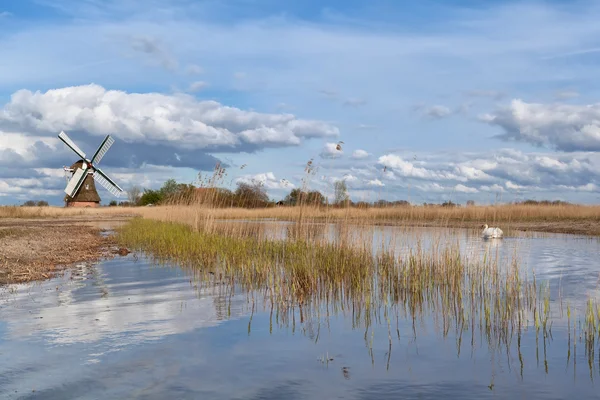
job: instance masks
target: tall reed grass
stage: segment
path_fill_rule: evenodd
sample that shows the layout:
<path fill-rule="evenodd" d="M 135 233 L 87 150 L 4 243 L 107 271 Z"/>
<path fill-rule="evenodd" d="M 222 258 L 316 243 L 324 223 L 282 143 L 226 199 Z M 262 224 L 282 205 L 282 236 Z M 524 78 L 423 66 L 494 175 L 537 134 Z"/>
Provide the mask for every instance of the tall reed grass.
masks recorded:
<path fill-rule="evenodd" d="M 462 253 L 458 242 L 439 237 L 427 246 L 420 241 L 401 255 L 395 252 L 394 247 L 382 242 L 378 244 L 343 224 L 336 224 L 333 237 L 319 224 L 289 224 L 284 227 L 285 238 L 270 234 L 266 224 L 208 223 L 185 224 L 137 218 L 119 230 L 118 239 L 122 244 L 151 255 L 160 263 L 177 263 L 190 270 L 202 285 L 228 285 L 232 292 L 242 290 L 254 299 L 254 293 L 260 293 L 268 310 L 275 315 L 278 323 L 294 325 L 298 311 L 302 321 L 312 317 L 319 319 L 324 311 L 350 313 L 354 326 L 365 328 L 365 341 L 370 327 L 382 322 L 387 325 L 391 349 L 393 336 L 400 336 L 399 330 L 392 329 L 394 316 L 397 324 L 400 318 L 413 322 L 414 336 L 423 318 L 435 318 L 443 338 L 452 333 L 460 343 L 465 332 L 469 332 L 474 346 L 476 331 L 480 333 L 491 350 L 509 349 L 516 336 L 520 360 L 520 339 L 522 334 L 530 329 L 546 343 L 552 332 L 552 316 L 549 292 L 513 260 L 501 260 L 497 253 L 487 253 L 480 257 L 470 257 Z M 584 323 L 579 322 L 576 334 L 582 336 L 591 350 L 600 332 L 600 309 L 592 298 Z"/>
<path fill-rule="evenodd" d="M 6 219 L 10 218 L 19 219 L 38 219 L 49 218 L 51 219 L 80 217 L 87 218 L 107 217 L 118 216 L 131 216 L 136 214 L 134 209 L 118 207 L 80 208 L 70 208 L 51 206 L 34 207 L 12 206 L 0 206 L 0 219 Z"/>

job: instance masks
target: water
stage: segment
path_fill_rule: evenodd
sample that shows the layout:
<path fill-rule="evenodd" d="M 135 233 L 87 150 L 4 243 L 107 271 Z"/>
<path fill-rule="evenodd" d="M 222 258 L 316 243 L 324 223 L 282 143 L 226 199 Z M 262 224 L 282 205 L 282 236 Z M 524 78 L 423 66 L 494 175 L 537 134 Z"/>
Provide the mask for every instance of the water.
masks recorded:
<path fill-rule="evenodd" d="M 365 325 L 353 326 L 350 310 L 333 312 L 333 305 L 322 305 L 320 315 L 307 315 L 297 310 L 289 320 L 277 320 L 259 294 L 234 293 L 224 285 L 199 285 L 192 274 L 175 266 L 159 267 L 144 257 L 131 254 L 94 265 L 82 265 L 62 277 L 40 283 L 0 288 L 0 398 L 83 399 L 118 398 L 163 399 L 331 399 L 453 398 L 460 399 L 499 398 L 597 398 L 600 366 L 597 355 L 591 368 L 582 342 L 569 347 L 565 317 L 560 311 L 560 301 L 581 309 L 589 296 L 599 296 L 600 242 L 595 239 L 565 235 L 521 235 L 497 241 L 483 241 L 475 234 L 466 231 L 422 229 L 401 234 L 404 239 L 394 245 L 401 252 L 414 245 L 418 236 L 425 243 L 437 240 L 457 240 L 463 250 L 476 256 L 494 250 L 508 260 L 514 257 L 540 280 L 549 282 L 552 291 L 554 324 L 551 338 L 536 337 L 534 330 L 524 331 L 520 340 L 521 364 L 515 337 L 508 350 L 494 350 L 476 330 L 465 329 L 461 335 L 452 328 L 444 338 L 437 319 L 429 315 L 415 322 L 401 315 L 391 317 L 391 331 L 384 320 L 372 325 L 365 334 Z M 396 228 L 386 227 L 376 229 L 374 243 L 379 243 Z"/>

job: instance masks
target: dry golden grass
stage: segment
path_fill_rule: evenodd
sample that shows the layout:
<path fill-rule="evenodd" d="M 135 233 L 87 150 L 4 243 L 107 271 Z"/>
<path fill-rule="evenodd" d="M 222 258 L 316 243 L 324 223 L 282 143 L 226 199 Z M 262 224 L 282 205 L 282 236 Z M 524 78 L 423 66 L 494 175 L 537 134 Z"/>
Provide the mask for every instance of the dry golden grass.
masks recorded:
<path fill-rule="evenodd" d="M 461 207 L 426 207 L 422 206 L 404 207 L 372 208 L 294 207 L 282 207 L 251 209 L 237 208 L 216 208 L 205 206 L 170 205 L 154 207 L 106 207 L 91 209 L 81 209 L 57 207 L 0 207 L 0 218 L 91 218 L 134 215 L 157 220 L 187 223 L 193 225 L 201 221 L 205 225 L 210 221 L 220 219 L 250 220 L 267 219 L 285 220 L 299 222 L 345 222 L 355 224 L 386 224 L 420 226 L 467 227 L 478 228 L 482 224 L 499 225 L 505 230 L 519 230 L 600 235 L 600 206 L 560 205 L 555 206 L 509 205 Z"/>
<path fill-rule="evenodd" d="M 600 206 L 540 206 L 506 205 L 504 206 L 481 206 L 453 208 L 416 206 L 410 207 L 370 208 L 365 209 L 351 208 L 303 207 L 285 207 L 254 209 L 228 208 L 215 208 L 192 206 L 170 206 L 143 208 L 136 208 L 134 212 L 142 217 L 166 221 L 182 222 L 194 225 L 197 221 L 223 219 L 248 220 L 268 219 L 285 220 L 299 222 L 342 222 L 354 224 L 384 224 L 422 226 L 464 227 L 479 228 L 481 224 L 501 225 L 504 231 L 519 230 L 600 235 Z"/>
<path fill-rule="evenodd" d="M 54 218 L 85 217 L 111 216 L 132 214 L 132 209 L 112 207 L 90 208 L 70 208 L 49 206 L 43 207 L 30 207 L 8 206 L 0 206 L 0 218 L 25 218 L 29 219 L 34 218 Z"/>
<path fill-rule="evenodd" d="M 600 206 L 540 206 L 507 205 L 503 206 L 480 206 L 451 208 L 447 207 L 426 207 L 422 206 L 377 208 L 365 208 L 285 207 L 252 209 L 232 208 L 216 208 L 188 206 L 172 206 L 141 208 L 135 208 L 135 212 L 141 215 L 153 218 L 168 215 L 187 215 L 199 212 L 203 215 L 210 213 L 214 218 L 243 219 L 259 219 L 270 218 L 296 220 L 302 216 L 309 219 L 333 219 L 391 221 L 395 220 L 412 221 L 480 221 L 499 222 L 522 221 L 591 220 L 600 221 Z"/>

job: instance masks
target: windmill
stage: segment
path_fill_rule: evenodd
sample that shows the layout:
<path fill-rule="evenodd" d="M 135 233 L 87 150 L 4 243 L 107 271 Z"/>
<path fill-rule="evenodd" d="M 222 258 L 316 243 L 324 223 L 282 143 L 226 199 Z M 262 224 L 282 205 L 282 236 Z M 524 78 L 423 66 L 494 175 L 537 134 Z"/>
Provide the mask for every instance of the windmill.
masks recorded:
<path fill-rule="evenodd" d="M 115 141 L 108 134 L 90 160 L 85 154 L 67 135 L 63 130 L 58 136 L 71 150 L 73 150 L 81 159 L 69 167 L 63 167 L 64 171 L 72 174 L 64 191 L 66 192 L 65 201 L 67 207 L 95 207 L 99 206 L 100 198 L 96 190 L 94 179 L 117 198 L 123 193 L 123 190 L 100 169 L 96 166 L 100 161 Z"/>

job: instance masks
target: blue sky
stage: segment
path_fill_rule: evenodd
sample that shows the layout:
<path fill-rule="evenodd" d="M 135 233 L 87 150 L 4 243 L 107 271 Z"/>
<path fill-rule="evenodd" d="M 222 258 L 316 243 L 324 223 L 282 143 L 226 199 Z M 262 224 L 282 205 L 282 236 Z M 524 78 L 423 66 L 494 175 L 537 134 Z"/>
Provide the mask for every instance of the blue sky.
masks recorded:
<path fill-rule="evenodd" d="M 117 141 L 102 162 L 103 169 L 127 189 L 133 184 L 155 188 L 169 177 L 191 183 L 198 172 L 207 173 L 218 160 L 228 165 L 227 186 L 239 180 L 263 182 L 275 200 L 302 183 L 305 163 L 313 157 L 318 168 L 309 185 L 331 196 L 334 180 L 345 179 L 355 200 L 408 199 L 415 202 L 516 200 L 525 198 L 556 199 L 590 203 L 600 200 L 600 107 L 596 100 L 599 89 L 597 66 L 600 55 L 600 6 L 590 1 L 320 1 L 286 2 L 270 0 L 197 1 L 185 0 L 118 1 L 28 0 L 0 4 L 0 205 L 42 198 L 60 204 L 65 183 L 62 166 L 76 161 L 56 136 L 63 129 L 86 151 L 91 152 L 109 132 Z M 110 193 L 99 190 L 104 202 L 112 200 Z M 343 140 L 343 151 L 331 150 Z"/>

